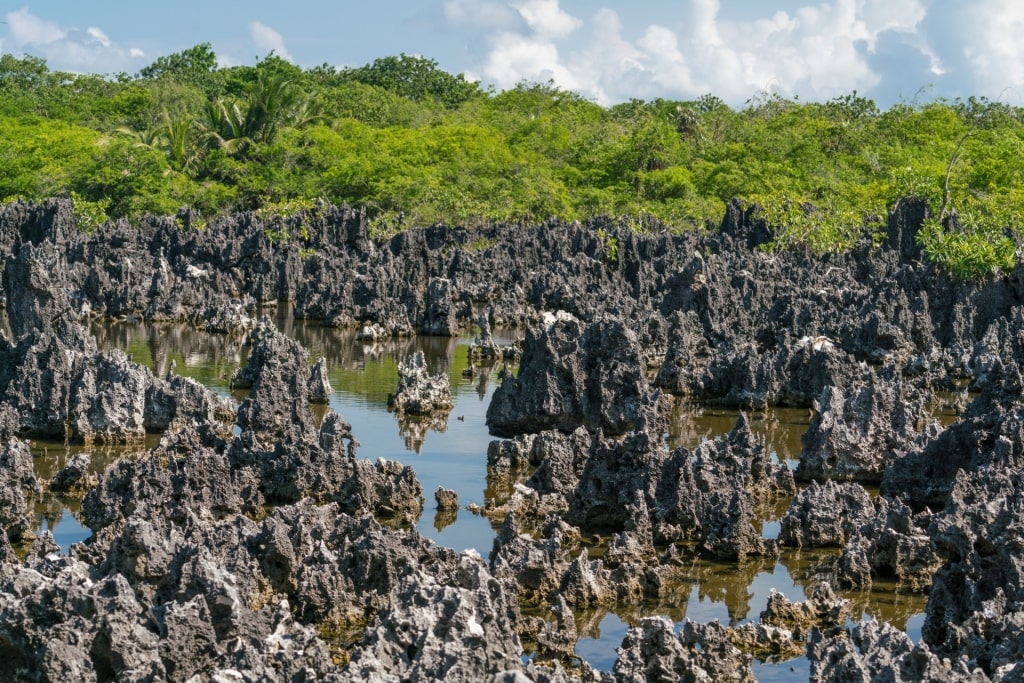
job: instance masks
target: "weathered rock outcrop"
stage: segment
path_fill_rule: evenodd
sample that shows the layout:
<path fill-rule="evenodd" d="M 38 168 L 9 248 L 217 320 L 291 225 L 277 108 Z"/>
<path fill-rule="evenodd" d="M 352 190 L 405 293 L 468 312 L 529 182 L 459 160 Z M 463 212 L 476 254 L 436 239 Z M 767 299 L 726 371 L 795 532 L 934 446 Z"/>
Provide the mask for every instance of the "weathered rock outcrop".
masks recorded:
<path fill-rule="evenodd" d="M 995 680 L 1015 680 L 1024 674 L 1024 603 L 1021 596 L 1021 572 L 1024 561 L 1020 520 L 1024 514 L 1024 502 L 1019 469 L 992 465 L 977 472 L 957 472 L 944 510 L 934 516 L 930 531 L 943 565 L 935 575 L 929 594 L 926 618 L 922 631 L 923 639 L 936 654 L 955 659 L 966 659 Z"/>
<path fill-rule="evenodd" d="M 929 505 L 935 508 L 944 505 L 958 471 L 974 472 L 988 467 L 1017 469 L 1024 466 L 1024 403 L 1021 399 L 1024 383 L 1016 365 L 1003 365 L 1000 361 L 989 371 L 992 379 L 956 422 L 922 446 L 888 463 L 881 485 L 882 494 L 891 497 L 899 497 L 910 505 Z"/>
<path fill-rule="evenodd" d="M 884 249 L 865 241 L 849 252 L 824 256 L 800 250 L 765 252 L 750 247 L 771 237 L 771 229 L 739 202 L 731 203 L 717 234 L 673 233 L 653 222 L 642 235 L 602 218 L 578 225 L 547 222 L 538 226 L 492 226 L 473 231 L 445 226 L 404 230 L 385 243 L 369 239 L 365 213 L 323 204 L 285 218 L 252 213 L 216 218 L 197 230 L 198 218 L 191 210 L 172 217 L 146 217 L 137 225 L 111 221 L 89 236 L 76 231 L 70 201 L 56 200 L 40 205 L 13 203 L 0 209 L 0 245 L 8 252 L 50 241 L 63 254 L 77 312 L 187 320 L 222 330 L 246 330 L 250 302 L 293 301 L 296 314 L 337 326 L 374 329 L 387 336 L 411 334 L 415 330 L 444 334 L 473 323 L 484 309 L 493 323 L 523 325 L 549 311 L 563 310 L 588 323 L 615 309 L 641 342 L 643 358 L 664 368 L 657 385 L 709 401 L 745 407 L 776 403 L 808 406 L 825 385 L 844 386 L 842 371 L 857 361 L 891 362 L 924 381 L 942 381 L 949 371 L 982 378 L 991 354 L 1016 353 L 1008 335 L 996 336 L 999 346 L 976 344 L 1019 304 L 1023 281 L 1016 276 L 980 284 L 960 283 L 922 262 L 914 238 L 928 210 L 918 199 L 898 202 L 890 217 Z M 834 362 L 800 358 L 802 340 L 832 340 Z M 618 247 L 612 259 L 606 246 L 613 240 Z"/>
<path fill-rule="evenodd" d="M 400 418 L 404 416 L 428 416 L 438 413 L 447 413 L 453 406 L 448 374 L 429 375 L 424 356 L 421 351 L 409 356 L 399 367 L 399 382 L 396 391 L 388 395 L 388 405 Z"/>
<path fill-rule="evenodd" d="M 744 560 L 748 555 L 765 555 L 774 548 L 754 527 L 754 521 L 760 518 L 757 512 L 781 496 L 791 496 L 797 492 L 792 473 L 785 464 L 773 461 L 762 440 L 752 432 L 746 416 L 741 414 L 734 428 L 727 436 L 703 443 L 694 451 L 693 480 L 699 492 L 694 510 L 700 522 L 701 547 L 715 558 Z"/>
<path fill-rule="evenodd" d="M 330 383 L 327 371 L 326 362 L 326 358 L 321 356 L 313 366 L 310 372 L 310 377 L 308 385 L 310 402 L 317 404 L 327 404 L 333 390 Z"/>
<path fill-rule="evenodd" d="M 828 386 L 814 402 L 815 415 L 802 438 L 803 446 L 795 476 L 802 479 L 858 481 L 876 483 L 881 481 L 886 464 L 912 450 L 920 448 L 928 437 L 934 438 L 940 430 L 937 422 L 929 417 L 925 397 L 905 396 L 901 379 L 895 366 L 888 366 L 879 373 L 865 369 L 862 378 L 842 387 Z"/>
<path fill-rule="evenodd" d="M 828 583 L 820 583 L 813 587 L 810 598 L 802 602 L 792 602 L 779 592 L 772 589 L 766 608 L 760 615 L 760 623 L 791 629 L 798 638 L 805 639 L 816 629 L 822 632 L 833 632 L 843 627 L 850 616 L 850 607 L 849 600 L 838 597 Z"/>
<path fill-rule="evenodd" d="M 838 560 L 839 580 L 842 584 L 865 590 L 872 586 L 872 577 L 898 580 L 906 589 L 919 590 L 927 587 L 940 561 L 928 532 L 931 514 L 927 511 L 916 514 L 897 499 L 873 498 L 860 484 L 828 481 L 822 485 L 813 482 L 796 497 L 781 522 L 779 542 L 786 546 L 811 548 L 830 547 L 843 548 Z"/>
<path fill-rule="evenodd" d="M 13 438 L 5 444 L 0 452 L 0 530 L 4 531 L 9 541 L 20 542 L 25 536 L 31 536 L 34 524 L 31 500 L 42 492 L 34 472 L 31 454 L 28 443 Z"/>
<path fill-rule="evenodd" d="M 237 515 L 218 521 L 204 521 L 202 512 L 170 526 L 161 516 L 130 517 L 120 531 L 102 535 L 81 551 L 84 558 L 107 542 L 103 563 L 91 565 L 81 559 L 60 557 L 49 550 L 32 550 L 27 566 L 5 566 L 0 579 L 1 673 L 13 680 L 44 680 L 58 672 L 83 680 L 104 678 L 184 680 L 194 675 L 217 677 L 234 672 L 250 680 L 320 680 L 341 675 L 328 645 L 313 625 L 342 627 L 386 607 L 403 609 L 410 621 L 402 632 L 419 643 L 433 643 L 437 617 L 451 618 L 442 611 L 461 602 L 474 606 L 459 628 L 451 628 L 452 639 L 420 658 L 418 669 L 427 679 L 441 679 L 452 663 L 439 653 L 450 653 L 457 636 L 473 637 L 484 628 L 493 654 L 483 663 L 466 656 L 456 658 L 466 680 L 476 680 L 513 664 L 508 653 L 517 651 L 514 640 L 515 606 L 477 558 L 475 571 L 464 566 L 450 551 L 432 550 L 419 537 L 384 530 L 369 518 L 358 520 L 340 513 L 335 506 L 304 505 L 276 510 L 260 525 Z M 433 590 L 438 596 L 435 608 L 399 598 L 404 590 L 417 598 Z M 370 651 L 378 639 L 367 636 L 365 649 Z M 379 633 L 398 633 L 383 625 Z"/>
<path fill-rule="evenodd" d="M 869 492 L 858 484 L 827 481 L 823 484 L 813 482 L 797 495 L 781 522 L 779 541 L 786 546 L 815 548 L 822 547 L 843 547 L 860 535 L 862 527 L 870 522 L 875 517 L 875 509 Z"/>
<path fill-rule="evenodd" d="M 675 633 L 672 622 L 664 618 L 653 617 L 643 619 L 638 627 L 631 629 L 624 638 L 614 670 L 617 682 L 644 683 L 648 681 L 673 680 L 735 681 L 743 683 L 752 683 L 756 680 L 751 667 L 753 657 L 742 652 L 730 643 L 726 628 L 715 622 L 701 625 L 687 620 L 679 634 Z"/>
<path fill-rule="evenodd" d="M 861 589 L 882 576 L 930 593 L 923 643 L 914 645 L 887 627 L 865 622 L 846 633 L 843 611 L 817 593 L 805 608 L 773 595 L 761 623 L 740 628 L 644 621 L 624 641 L 615 679 L 751 679 L 750 651 L 780 655 L 810 642 L 814 679 L 1015 680 L 1023 673 L 1019 477 L 1024 461 L 1022 395 L 1024 269 L 980 283 L 958 282 L 923 262 L 915 238 L 928 207 L 909 199 L 896 204 L 882 249 L 863 242 L 844 254 L 759 250 L 772 233 L 748 206 L 732 202 L 717 234 L 672 234 L 655 223 L 642 235 L 602 218 L 583 224 L 414 229 L 382 242 L 369 239 L 365 213 L 322 205 L 287 219 L 250 213 L 220 218 L 198 231 L 195 212 L 109 223 L 89 236 L 78 232 L 67 201 L 0 206 L 4 296 L 12 337 L 0 337 L 0 488 L 7 513 L 0 536 L 0 678 L 84 680 L 346 680 L 358 677 L 514 681 L 611 680 L 588 670 L 521 664 L 522 635 L 530 632 L 539 653 L 573 663 L 574 607 L 641 603 L 668 593 L 684 545 L 718 560 L 774 553 L 774 543 L 754 530 L 759 508 L 794 491 L 792 479 L 741 419 L 732 433 L 689 450 L 666 447 L 660 395 L 646 381 L 657 370 L 655 386 L 714 405 L 813 407 L 818 413 L 804 444 L 799 474 L 814 481 L 783 521 L 784 544 L 842 546 L 838 577 Z M 490 323 L 530 327 L 517 377 L 506 371 L 487 418 L 494 434 L 515 438 L 489 451 L 489 476 L 502 490 L 483 512 L 505 521 L 487 567 L 480 559 L 433 546 L 408 528 L 422 511 L 422 490 L 410 467 L 358 460 L 351 425 L 329 410 L 317 430 L 308 404 L 330 396 L 323 362 L 310 371 L 305 350 L 253 316 L 256 302 L 292 301 L 297 315 L 364 330 L 370 339 L 419 333 L 453 335 L 483 314 L 477 359 L 513 358 L 488 338 Z M 79 320 L 96 314 L 179 321 L 238 335 L 251 329 L 252 355 L 233 383 L 251 392 L 239 410 L 183 377 L 156 378 L 121 353 L 100 353 Z M 85 494 L 83 513 L 95 535 L 63 558 L 49 535 L 41 535 L 19 563 L 9 541 L 29 535 L 28 499 L 39 486 L 26 478 L 20 435 L 103 442 L 130 441 L 164 431 L 159 447 L 139 458 L 117 462 L 93 486 L 86 461 L 76 458 L 50 482 L 53 489 Z M 947 431 L 928 426 L 923 403 L 933 388 L 951 388 L 953 378 L 983 393 Z M 518 615 L 515 596 L 553 607 L 554 621 Z M 835 479 L 876 482 L 884 468 L 881 499 Z M 398 519 L 393 530 L 374 517 Z"/>
<path fill-rule="evenodd" d="M 870 620 L 856 625 L 848 637 L 846 633 L 812 642 L 808 648 L 808 656 L 811 662 L 811 682 L 834 682 L 887 680 L 896 683 L 916 683 L 920 681 L 961 681 L 965 683 L 984 683 L 990 680 L 982 671 L 974 667 L 964 658 L 951 660 L 939 657 L 924 643 L 914 644 L 906 634 L 888 624 Z"/>
<path fill-rule="evenodd" d="M 456 313 L 456 305 L 453 299 L 453 289 L 452 282 L 445 278 L 431 278 L 427 284 L 424 299 L 423 309 L 418 329 L 421 334 L 435 336 L 458 336 L 458 319 Z"/>
<path fill-rule="evenodd" d="M 544 328 L 528 330 L 518 376 L 506 376 L 495 393 L 487 411 L 487 424 L 492 434 L 504 436 L 555 429 L 570 432 L 581 425 L 592 431 L 600 430 L 606 435 L 621 435 L 657 420 L 659 409 L 659 393 L 648 388 L 639 342 L 634 335 L 621 321 L 606 319 L 587 325 L 573 317 L 562 314 L 552 318 Z"/>
<path fill-rule="evenodd" d="M 517 654 L 522 649 L 515 631 L 518 609 L 511 593 L 490 575 L 482 558 L 464 553 L 459 559 L 452 582 L 445 584 L 425 572 L 415 572 L 404 580 L 391 597 L 390 604 L 380 612 L 361 643 L 354 650 L 347 674 L 365 680 L 395 681 L 412 680 L 443 680 L 455 683 L 473 683 L 507 670 L 520 668 L 522 664 Z"/>
<path fill-rule="evenodd" d="M 729 436 L 704 443 L 692 454 L 685 449 L 668 450 L 659 435 L 632 431 L 620 439 L 593 437 L 581 427 L 569 436 L 555 430 L 509 442 L 493 442 L 489 451 L 491 482 L 502 481 L 514 487 L 511 499 L 500 508 L 509 513 L 491 556 L 494 571 L 509 571 L 530 601 L 548 601 L 558 586 L 575 607 L 642 598 L 648 590 L 645 583 L 659 584 L 659 579 L 636 581 L 637 567 L 658 568 L 655 543 L 698 542 L 702 551 L 718 559 L 734 559 L 773 552 L 775 542 L 764 539 L 755 527 L 756 509 L 796 492 L 790 469 L 772 459 L 743 416 Z M 552 515 L 578 529 L 574 534 L 613 534 L 603 561 L 589 564 L 573 545 L 566 545 L 564 532 L 542 535 L 543 540 L 525 539 L 520 533 L 520 518 L 541 519 Z M 511 476 L 528 462 L 539 465 L 524 485 L 512 482 Z M 632 580 L 614 574 L 620 568 L 635 576 Z M 548 522 L 546 532 L 558 529 Z"/>
<path fill-rule="evenodd" d="M 98 353 L 95 342 L 79 322 L 71 304 L 72 298 L 61 257 L 48 242 L 36 247 L 26 243 L 16 256 L 8 258 L 3 280 L 8 296 L 9 317 L 18 340 L 14 345 L 0 338 L 0 399 L 19 414 L 18 432 L 27 436 L 95 442 L 127 442 L 143 440 L 147 431 L 163 431 L 177 418 L 231 419 L 230 405 L 198 384 L 178 378 L 167 381 L 154 377 L 149 370 L 130 361 L 123 352 Z"/>
<path fill-rule="evenodd" d="M 929 534 L 932 515 L 928 509 L 914 515 L 911 508 L 897 499 L 892 501 L 880 497 L 876 504 L 877 511 L 873 520 L 861 529 L 861 536 L 845 547 L 839 564 L 851 566 L 869 565 L 874 576 L 897 580 L 903 587 L 913 590 L 925 590 L 931 585 L 933 576 L 942 563 L 934 542 Z M 868 588 L 867 582 L 859 582 L 851 575 L 849 582 L 854 587 Z"/>

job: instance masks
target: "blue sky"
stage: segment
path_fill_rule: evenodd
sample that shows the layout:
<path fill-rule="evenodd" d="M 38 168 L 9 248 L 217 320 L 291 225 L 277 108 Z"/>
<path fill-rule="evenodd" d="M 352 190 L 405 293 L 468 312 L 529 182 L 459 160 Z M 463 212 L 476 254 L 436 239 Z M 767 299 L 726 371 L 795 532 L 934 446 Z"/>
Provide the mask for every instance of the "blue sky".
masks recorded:
<path fill-rule="evenodd" d="M 52 69 L 99 73 L 134 72 L 161 56 L 209 41 L 224 65 L 250 64 L 271 50 L 305 68 L 327 62 L 335 66 L 360 66 L 376 58 L 404 52 L 436 59 L 442 68 L 502 89 L 523 80 L 556 83 L 605 105 L 635 98 L 691 99 L 711 92 L 737 107 L 766 90 L 805 100 L 825 100 L 857 90 L 887 108 L 894 103 L 976 95 L 1024 106 L 1024 4 L 1015 0 L 756 0 L 424 0 L 351 1 L 253 0 L 243 3 L 190 0 L 168 2 L 55 0 L 7 4 L 0 4 L 0 52 L 45 57 Z"/>

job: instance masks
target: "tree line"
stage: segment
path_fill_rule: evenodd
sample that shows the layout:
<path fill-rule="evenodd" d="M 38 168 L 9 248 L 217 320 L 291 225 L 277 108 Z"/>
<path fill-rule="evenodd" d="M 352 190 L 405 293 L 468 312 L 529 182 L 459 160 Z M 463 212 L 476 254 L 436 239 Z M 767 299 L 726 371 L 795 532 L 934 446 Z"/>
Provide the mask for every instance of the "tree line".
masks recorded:
<path fill-rule="evenodd" d="M 2 55 L 0 66 L 0 201 L 71 195 L 87 226 L 109 218 L 175 213 L 184 204 L 208 217 L 239 210 L 294 211 L 320 200 L 365 206 L 377 226 L 476 225 L 494 221 L 537 222 L 552 216 L 571 221 L 598 215 L 621 217 L 641 229 L 655 220 L 676 230 L 702 229 L 719 221 L 726 203 L 736 196 L 756 207 L 777 232 L 772 248 L 802 246 L 818 251 L 843 250 L 862 238 L 877 238 L 888 210 L 900 196 L 927 198 L 935 216 L 920 236 L 926 255 L 960 275 L 974 277 L 1014 266 L 1022 201 L 1024 110 L 982 98 L 901 102 L 884 111 L 856 92 L 825 102 L 806 102 L 761 92 L 736 109 L 710 94 L 691 101 L 635 100 L 606 108 L 551 83 L 523 83 L 500 93 L 440 69 L 434 60 L 404 55 L 385 57 L 359 68 L 297 67 L 272 53 L 252 66 L 220 67 L 209 43 L 161 57 L 135 74 L 85 75 L 50 70 L 40 57 Z"/>

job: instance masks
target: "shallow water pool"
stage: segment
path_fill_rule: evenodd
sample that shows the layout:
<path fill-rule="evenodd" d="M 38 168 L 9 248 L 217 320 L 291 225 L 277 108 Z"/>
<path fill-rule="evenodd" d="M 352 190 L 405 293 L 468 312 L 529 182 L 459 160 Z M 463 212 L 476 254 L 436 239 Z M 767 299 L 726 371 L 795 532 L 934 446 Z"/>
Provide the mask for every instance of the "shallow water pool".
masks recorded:
<path fill-rule="evenodd" d="M 466 505 L 482 506 L 498 493 L 486 489 L 486 450 L 491 440 L 484 419 L 497 377 L 497 369 L 467 379 L 469 337 L 390 340 L 380 343 L 361 343 L 350 333 L 291 318 L 282 312 L 275 317 L 279 330 L 298 340 L 309 352 L 311 362 L 324 355 L 333 391 L 329 406 L 352 424 L 360 458 L 395 460 L 413 466 L 424 489 L 425 506 L 416 528 L 426 537 L 457 550 L 474 549 L 487 558 L 497 529 L 487 517 L 469 512 Z M 668 596 L 657 603 L 577 614 L 580 639 L 576 653 L 598 669 L 610 671 L 624 633 L 644 616 L 665 615 L 678 625 L 686 619 L 735 625 L 757 620 L 773 588 L 795 601 L 802 600 L 817 581 L 830 578 L 821 570 L 830 553 L 787 550 L 777 559 L 753 559 L 740 564 L 695 560 Z M 228 337 L 200 332 L 187 326 L 110 322 L 92 327 L 101 349 L 122 349 L 162 377 L 174 363 L 176 373 L 193 378 L 226 397 L 232 372 L 246 361 L 247 348 Z M 413 352 L 423 351 L 430 373 L 448 372 L 454 405 L 446 421 L 401 423 L 387 409 L 387 396 L 398 384 L 398 364 Z M 872 616 L 906 630 L 918 640 L 926 597 L 897 593 L 896 586 L 878 585 L 870 592 L 844 594 L 853 602 L 855 619 Z M 751 425 L 778 460 L 794 467 L 800 452 L 800 438 L 810 418 L 807 410 L 773 410 L 749 414 Z M 673 412 L 667 443 L 690 448 L 728 432 L 737 421 L 736 411 L 703 409 L 679 402 Z M 37 529 L 50 529 L 63 550 L 90 535 L 77 519 L 80 502 L 47 494 L 36 506 Z M 90 452 L 97 473 L 119 457 L 138 453 L 141 448 L 101 449 L 39 442 L 33 445 L 37 474 L 47 480 L 77 451 Z M 760 680 L 807 680 L 808 661 L 802 658 L 786 662 L 756 664 L 755 673 Z M 461 509 L 454 515 L 437 515 L 433 495 L 439 486 L 457 491 Z M 774 538 L 789 501 L 783 501 L 762 520 L 762 536 Z M 510 343 L 515 332 L 495 332 L 497 343 Z M 314 417 L 322 419 L 323 409 L 314 408 Z M 231 397 L 238 402 L 244 393 Z"/>

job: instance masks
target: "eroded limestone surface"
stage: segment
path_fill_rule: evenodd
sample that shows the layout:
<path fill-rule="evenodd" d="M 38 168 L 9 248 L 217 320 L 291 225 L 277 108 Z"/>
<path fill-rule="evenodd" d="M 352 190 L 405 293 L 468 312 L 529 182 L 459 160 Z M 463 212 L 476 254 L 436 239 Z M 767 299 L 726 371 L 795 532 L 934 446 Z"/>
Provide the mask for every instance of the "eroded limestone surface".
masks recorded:
<path fill-rule="evenodd" d="M 66 200 L 0 206 L 3 297 L 10 334 L 0 339 L 0 677 L 16 680 L 337 680 L 553 681 L 753 680 L 753 656 L 808 655 L 814 681 L 1019 680 L 1024 674 L 1024 546 L 1021 542 L 1024 391 L 1024 269 L 978 283 L 959 282 L 922 261 L 914 237 L 928 211 L 917 199 L 897 203 L 881 248 L 866 239 L 843 255 L 761 250 L 772 230 L 738 202 L 730 205 L 718 232 L 677 234 L 656 225 L 642 235 L 606 219 L 570 224 L 414 229 L 379 243 L 369 238 L 365 213 L 330 205 L 269 224 L 253 212 L 225 217 L 194 231 L 192 214 L 108 223 L 89 235 L 78 232 Z M 423 491 L 411 467 L 362 458 L 352 425 L 330 409 L 317 421 L 309 406 L 331 396 L 326 365 L 254 313 L 256 303 L 289 305 L 301 317 L 358 330 L 367 339 L 423 334 L 450 336 L 481 325 L 472 357 L 502 380 L 487 413 L 495 441 L 486 454 L 490 484 L 504 493 L 482 510 L 501 525 L 488 559 L 432 545 L 413 529 L 423 509 Z M 795 548 L 835 547 L 829 571 L 841 585 L 865 589 L 883 579 L 929 595 L 922 643 L 877 622 L 847 623 L 849 605 L 822 583 L 803 604 L 775 593 L 758 621 L 735 627 L 645 617 L 625 637 L 612 672 L 597 672 L 574 656 L 578 609 L 660 603 L 693 557 L 746 564 Z M 101 353 L 82 322 L 96 316 L 175 320 L 246 339 L 252 353 L 231 384 L 248 395 L 237 406 L 171 371 L 159 378 L 121 353 Z M 775 404 L 812 410 L 795 477 L 741 417 L 729 433 L 685 449 L 665 444 L 669 395 L 705 404 L 754 410 Z M 73 459 L 49 481 L 36 481 L 24 437 L 102 443 L 139 442 L 149 433 L 160 433 L 159 445 L 92 478 L 85 460 Z M 84 496 L 82 515 L 95 534 L 64 557 L 46 532 L 31 539 L 30 503 L 43 486 Z M 415 357 L 404 366 L 395 409 L 432 416 L 446 409 L 440 382 Z M 945 429 L 930 419 L 935 393 L 965 387 L 980 394 L 955 399 L 962 413 Z M 764 538 L 758 525 L 764 510 L 789 500 L 778 539 Z M 500 349 L 489 335 L 491 324 L 525 329 L 522 348 Z M 267 231 L 302 227 L 305 243 L 272 241 Z M 442 489 L 436 498 L 441 512 L 453 513 L 458 501 Z M 604 248 L 598 229 L 618 240 L 614 259 Z"/>

